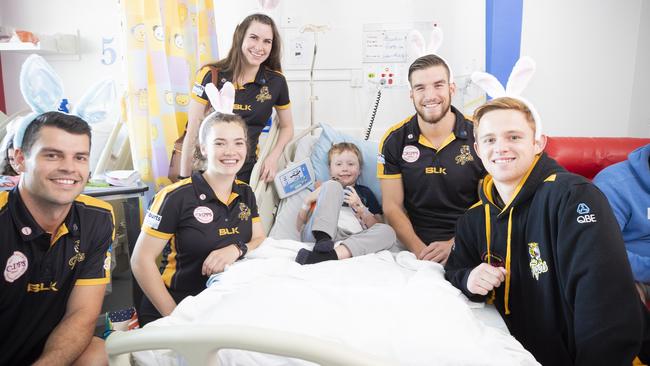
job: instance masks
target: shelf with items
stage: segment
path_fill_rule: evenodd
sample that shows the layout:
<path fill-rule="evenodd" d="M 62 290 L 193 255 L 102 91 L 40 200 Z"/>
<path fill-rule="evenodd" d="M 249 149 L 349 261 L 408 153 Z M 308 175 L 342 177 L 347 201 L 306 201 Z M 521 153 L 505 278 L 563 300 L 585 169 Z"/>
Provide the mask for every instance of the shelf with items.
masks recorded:
<path fill-rule="evenodd" d="M 20 52 L 44 54 L 79 54 L 79 33 L 77 30 L 77 34 L 68 34 L 38 35 L 39 42 L 35 44 L 30 42 L 4 42 L 0 43 L 0 52 Z"/>

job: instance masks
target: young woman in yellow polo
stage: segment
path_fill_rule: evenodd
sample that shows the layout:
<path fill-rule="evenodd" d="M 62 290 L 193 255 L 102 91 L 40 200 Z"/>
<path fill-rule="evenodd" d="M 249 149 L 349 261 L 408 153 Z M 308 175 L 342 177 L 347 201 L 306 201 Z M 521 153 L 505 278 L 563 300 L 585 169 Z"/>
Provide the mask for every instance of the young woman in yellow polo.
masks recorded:
<path fill-rule="evenodd" d="M 232 82 L 236 89 L 234 113 L 245 119 L 250 152 L 245 163 L 238 173 L 237 179 L 249 183 L 251 172 L 257 160 L 256 148 L 258 144 L 259 136 L 275 108 L 278 118 L 279 135 L 275 145 L 263 163 L 259 180 L 272 181 L 277 171 L 277 162 L 284 148 L 293 137 L 293 123 L 287 82 L 281 71 L 281 42 L 278 30 L 272 18 L 264 14 L 250 14 L 238 25 L 233 35 L 232 46 L 226 57 L 214 63 L 206 65 L 199 70 L 193 85 L 188 114 L 187 134 L 183 142 L 181 157 L 180 178 L 189 176 L 192 168 L 192 161 L 198 127 L 211 105 L 205 92 L 205 86 L 211 82 L 220 89 L 225 82 Z"/>
<path fill-rule="evenodd" d="M 246 184 L 234 178 L 245 162 L 247 149 L 247 130 L 245 122 L 237 115 L 215 112 L 204 119 L 199 132 L 199 140 L 202 153 L 207 159 L 207 167 L 204 173 L 195 173 L 191 176 L 165 188 L 157 194 L 147 214 L 131 260 L 132 271 L 145 295 L 140 309 L 139 320 L 141 325 L 170 314 L 179 302 L 187 296 L 196 295 L 205 288 L 210 275 L 221 272 L 229 265 L 245 256 L 247 252 L 259 246 L 266 236 L 259 217 L 253 190 Z M 162 253 L 163 260 L 159 269 L 156 264 L 156 258 Z"/>

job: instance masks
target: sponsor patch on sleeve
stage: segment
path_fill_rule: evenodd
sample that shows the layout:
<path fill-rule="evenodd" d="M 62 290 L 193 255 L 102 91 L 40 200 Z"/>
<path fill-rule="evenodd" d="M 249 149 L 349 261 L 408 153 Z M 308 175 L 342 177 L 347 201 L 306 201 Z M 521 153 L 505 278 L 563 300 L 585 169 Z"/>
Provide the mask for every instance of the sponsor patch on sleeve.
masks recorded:
<path fill-rule="evenodd" d="M 378 154 L 377 157 L 377 163 L 381 164 L 385 164 L 385 158 L 383 154 Z"/>
<path fill-rule="evenodd" d="M 204 92 L 204 88 L 201 84 L 195 83 L 192 89 L 192 93 L 198 96 L 202 96 Z"/>
<path fill-rule="evenodd" d="M 577 207 L 576 212 L 580 215 L 578 216 L 577 217 L 577 222 L 581 224 L 590 223 L 596 223 L 597 221 L 596 215 L 593 213 L 591 213 L 591 209 L 589 207 L 586 203 L 580 203 Z"/>
<path fill-rule="evenodd" d="M 160 215 L 155 214 L 148 210 L 144 220 L 144 224 L 154 229 L 158 229 L 158 227 L 162 218 Z"/>

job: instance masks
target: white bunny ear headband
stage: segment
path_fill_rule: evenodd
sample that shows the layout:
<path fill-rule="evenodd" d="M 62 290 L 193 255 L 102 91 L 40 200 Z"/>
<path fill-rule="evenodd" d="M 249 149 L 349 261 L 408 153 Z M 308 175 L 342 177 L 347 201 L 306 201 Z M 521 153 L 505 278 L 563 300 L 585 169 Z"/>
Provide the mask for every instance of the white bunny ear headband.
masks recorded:
<path fill-rule="evenodd" d="M 205 88 L 205 91 L 215 112 L 218 112 L 226 114 L 232 114 L 233 109 L 234 105 L 235 95 L 235 90 L 233 84 L 230 82 L 225 82 L 221 90 L 218 90 L 216 86 L 212 83 L 208 83 Z"/>
<path fill-rule="evenodd" d="M 280 1 L 281 0 L 258 0 L 259 5 L 262 10 L 268 11 L 272 10 L 276 8 Z"/>
<path fill-rule="evenodd" d="M 444 38 L 442 29 L 434 24 L 433 28 L 430 34 L 430 39 L 428 45 L 425 46 L 425 40 L 421 32 L 415 29 L 410 31 L 407 37 L 407 55 L 409 60 L 414 60 L 425 55 L 432 54 L 440 58 L 446 65 L 449 71 L 449 82 L 454 83 L 453 73 L 449 64 L 443 57 L 436 53 L 442 44 Z"/>
<path fill-rule="evenodd" d="M 534 107 L 532 103 L 522 97 L 521 94 L 528 84 L 536 69 L 536 65 L 533 59 L 523 55 L 514 66 L 507 83 L 505 89 L 496 77 L 488 73 L 482 72 L 474 72 L 471 77 L 472 81 L 493 98 L 506 97 L 510 97 L 518 100 L 522 102 L 527 106 L 531 113 L 535 122 L 535 139 L 540 139 L 542 132 L 542 125 L 540 116 Z"/>
<path fill-rule="evenodd" d="M 28 57 L 22 66 L 20 76 L 20 89 L 26 102 L 31 108 L 33 112 L 26 116 L 17 123 L 14 138 L 14 148 L 22 148 L 23 137 L 28 126 L 40 115 L 47 112 L 55 111 L 68 112 L 59 108 L 64 98 L 63 84 L 61 80 L 48 63 L 40 56 L 33 54 Z M 92 86 L 85 94 L 70 113 L 79 117 L 90 124 L 103 121 L 114 106 L 116 98 L 115 84 L 113 80 L 107 79 Z"/>
<path fill-rule="evenodd" d="M 266 15 L 270 17 L 275 21 L 274 16 L 275 18 L 274 12 L 275 10 L 279 4 L 280 0 L 258 0 L 258 4 L 259 6 L 257 12 Z"/>
<path fill-rule="evenodd" d="M 205 86 L 204 90 L 214 110 L 214 111 L 204 118 L 200 128 L 199 129 L 199 142 L 204 140 L 204 131 L 203 124 L 212 117 L 218 113 L 227 114 L 233 114 L 233 110 L 235 97 L 235 88 L 231 82 L 226 82 L 219 91 L 213 83 L 209 83 Z"/>

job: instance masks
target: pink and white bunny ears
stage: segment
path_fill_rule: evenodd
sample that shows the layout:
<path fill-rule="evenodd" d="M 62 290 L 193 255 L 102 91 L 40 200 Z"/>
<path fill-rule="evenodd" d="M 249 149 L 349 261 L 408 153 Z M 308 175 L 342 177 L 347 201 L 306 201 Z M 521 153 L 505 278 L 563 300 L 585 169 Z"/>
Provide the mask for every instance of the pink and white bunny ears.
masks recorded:
<path fill-rule="evenodd" d="M 13 141 L 16 148 L 21 148 L 25 131 L 31 122 L 40 115 L 47 112 L 58 111 L 64 96 L 63 84 L 61 80 L 48 63 L 40 56 L 33 54 L 28 57 L 22 66 L 20 76 L 20 89 L 26 102 L 33 111 L 18 122 Z M 115 84 L 113 80 L 107 79 L 92 86 L 83 96 L 70 113 L 79 117 L 90 124 L 104 121 L 114 107 L 116 98 Z"/>
<path fill-rule="evenodd" d="M 235 90 L 233 84 L 230 82 L 225 82 L 221 90 L 218 90 L 216 86 L 212 83 L 208 83 L 205 88 L 206 95 L 207 95 L 214 110 L 213 114 L 217 112 L 227 114 L 232 114 L 234 105 L 235 95 Z"/>
<path fill-rule="evenodd" d="M 219 91 L 213 83 L 208 83 L 205 87 L 205 92 L 214 110 L 214 111 L 204 118 L 199 131 L 199 141 L 204 142 L 207 132 L 206 130 L 208 121 L 212 120 L 213 117 L 220 113 L 223 114 L 233 114 L 233 110 L 235 97 L 235 88 L 231 82 L 226 82 Z"/>
<path fill-rule="evenodd" d="M 521 94 L 528 84 L 536 69 L 536 65 L 533 59 L 524 55 L 515 64 L 508 79 L 505 89 L 496 77 L 488 73 L 482 72 L 474 72 L 471 76 L 472 81 L 493 98 L 508 97 L 519 100 L 525 104 L 531 112 L 535 123 L 535 139 L 540 139 L 542 132 L 542 123 L 539 115 L 532 103 L 522 97 Z"/>
<path fill-rule="evenodd" d="M 447 61 L 442 57 L 436 53 L 442 44 L 444 38 L 442 29 L 434 24 L 433 28 L 430 34 L 430 39 L 428 44 L 425 48 L 425 40 L 421 32 L 415 29 L 410 31 L 407 37 L 407 57 L 411 62 L 420 57 L 425 55 L 432 54 L 440 58 L 446 65 L 449 71 L 449 82 L 452 83 L 454 82 L 452 69 Z"/>
<path fill-rule="evenodd" d="M 264 11 L 268 11 L 272 10 L 276 8 L 280 1 L 281 0 L 258 0 L 259 5 L 262 10 Z"/>
<path fill-rule="evenodd" d="M 275 18 L 276 9 L 280 2 L 280 0 L 258 0 L 258 8 L 256 12 L 260 14 L 263 14 L 271 18 L 275 22 L 277 23 L 277 20 Z"/>

